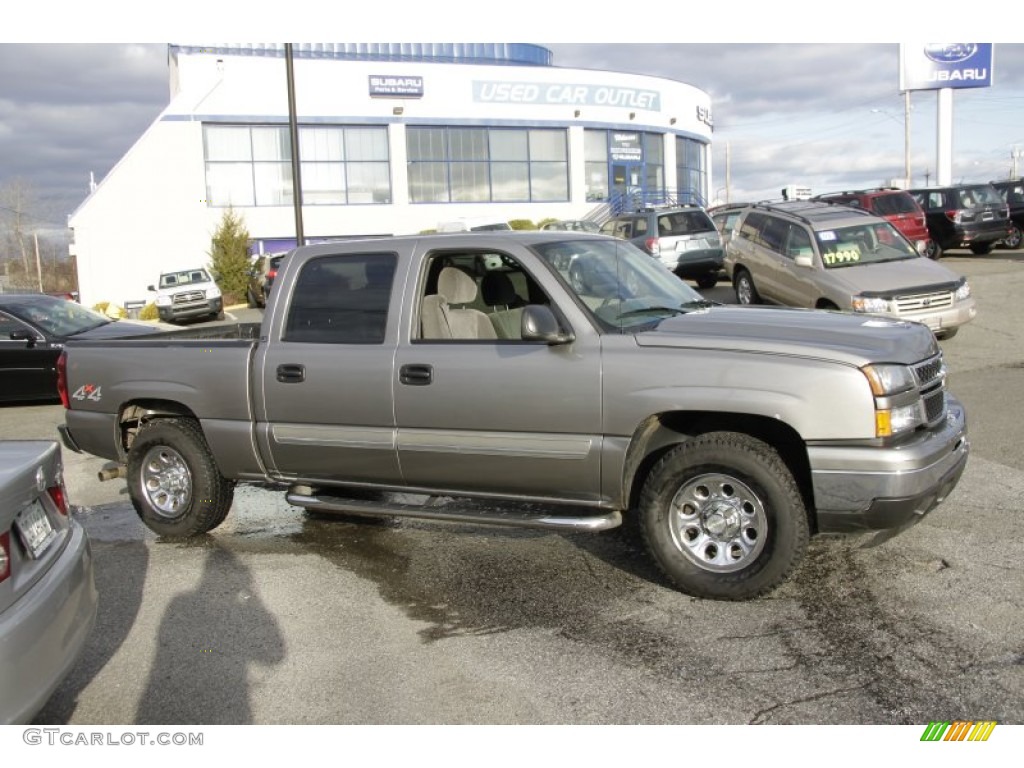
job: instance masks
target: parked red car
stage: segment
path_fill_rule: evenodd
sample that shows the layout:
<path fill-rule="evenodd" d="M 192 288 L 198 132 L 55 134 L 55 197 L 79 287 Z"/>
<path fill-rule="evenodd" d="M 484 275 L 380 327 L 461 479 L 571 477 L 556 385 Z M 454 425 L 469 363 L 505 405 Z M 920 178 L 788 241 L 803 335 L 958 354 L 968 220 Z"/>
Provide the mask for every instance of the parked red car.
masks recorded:
<path fill-rule="evenodd" d="M 916 247 L 919 253 L 931 255 L 931 250 L 928 246 L 930 238 L 925 213 L 913 196 L 904 190 L 888 187 L 864 190 L 830 193 L 813 197 L 817 201 L 836 203 L 866 210 L 889 221 L 899 231 Z"/>

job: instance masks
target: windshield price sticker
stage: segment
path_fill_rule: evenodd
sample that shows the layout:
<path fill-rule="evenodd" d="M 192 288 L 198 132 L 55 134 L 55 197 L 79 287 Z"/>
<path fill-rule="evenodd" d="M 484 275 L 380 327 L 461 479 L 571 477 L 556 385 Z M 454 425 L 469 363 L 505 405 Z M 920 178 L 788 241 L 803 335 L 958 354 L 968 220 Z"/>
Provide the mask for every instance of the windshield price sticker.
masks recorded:
<path fill-rule="evenodd" d="M 31 557 L 36 560 L 42 555 L 56 536 L 56 532 L 39 501 L 34 501 L 19 514 L 15 521 L 17 529 Z"/>
<path fill-rule="evenodd" d="M 819 240 L 827 242 L 836 240 L 836 234 L 832 231 L 824 231 L 817 234 Z"/>
<path fill-rule="evenodd" d="M 848 263 L 854 263 L 860 261 L 860 253 L 858 249 L 848 249 L 831 252 L 827 252 L 823 254 L 822 258 L 825 264 L 830 265 Z"/>

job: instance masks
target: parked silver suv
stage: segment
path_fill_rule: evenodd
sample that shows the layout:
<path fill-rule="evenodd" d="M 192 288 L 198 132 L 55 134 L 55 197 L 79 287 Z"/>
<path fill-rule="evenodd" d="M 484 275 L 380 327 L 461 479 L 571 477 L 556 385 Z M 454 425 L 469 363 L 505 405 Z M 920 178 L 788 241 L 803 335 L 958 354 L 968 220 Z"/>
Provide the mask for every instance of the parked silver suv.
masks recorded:
<path fill-rule="evenodd" d="M 841 310 L 913 320 L 925 324 L 940 338 L 950 338 L 977 313 L 967 280 L 949 269 L 925 257 L 886 220 L 861 210 L 817 202 L 757 203 L 745 207 L 733 223 L 727 241 L 725 267 L 741 304 L 755 304 L 763 301 L 797 307 Z"/>

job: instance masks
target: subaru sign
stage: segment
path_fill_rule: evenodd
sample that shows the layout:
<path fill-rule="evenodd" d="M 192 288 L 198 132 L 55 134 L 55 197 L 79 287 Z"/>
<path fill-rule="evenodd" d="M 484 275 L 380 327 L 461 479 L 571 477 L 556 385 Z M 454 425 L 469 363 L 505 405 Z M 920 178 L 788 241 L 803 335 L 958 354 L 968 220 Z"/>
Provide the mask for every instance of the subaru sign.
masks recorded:
<path fill-rule="evenodd" d="M 993 79 L 993 43 L 934 43 L 920 45 L 900 44 L 900 90 L 928 90 L 948 88 L 974 88 L 991 86 Z"/>

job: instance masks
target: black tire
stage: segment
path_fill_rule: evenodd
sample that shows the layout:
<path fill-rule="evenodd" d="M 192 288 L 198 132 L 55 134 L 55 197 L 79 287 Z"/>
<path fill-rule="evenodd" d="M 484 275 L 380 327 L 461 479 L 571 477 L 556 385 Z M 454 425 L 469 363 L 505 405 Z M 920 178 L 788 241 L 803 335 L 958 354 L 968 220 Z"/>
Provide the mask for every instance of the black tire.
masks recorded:
<path fill-rule="evenodd" d="M 1015 223 L 1011 225 L 1009 235 L 1001 241 L 1003 247 L 1010 250 L 1017 250 L 1021 247 L 1022 239 L 1022 232 L 1019 226 Z"/>
<path fill-rule="evenodd" d="M 643 487 L 638 509 L 641 532 L 651 556 L 671 583 L 681 591 L 697 597 L 725 600 L 744 600 L 762 595 L 777 587 L 803 558 L 809 538 L 808 518 L 797 483 L 777 452 L 764 442 L 740 433 L 717 432 L 701 435 L 670 450 L 655 464 Z"/>
<path fill-rule="evenodd" d="M 954 338 L 957 334 L 960 328 L 951 328 L 936 333 L 937 339 L 942 340 L 948 340 Z"/>
<path fill-rule="evenodd" d="M 257 300 L 250 287 L 246 292 L 247 296 L 247 307 L 251 309 L 252 308 L 257 308 L 258 304 Z"/>
<path fill-rule="evenodd" d="M 214 529 L 223 522 L 232 504 L 234 484 L 221 475 L 198 424 L 193 419 L 173 418 L 152 421 L 141 427 L 128 454 L 127 477 L 130 496 L 137 513 L 145 525 L 161 536 L 183 538 L 199 535 Z"/>
<path fill-rule="evenodd" d="M 941 247 L 934 239 L 929 239 L 927 242 L 924 253 L 925 257 L 935 260 L 939 260 L 944 252 Z"/>
<path fill-rule="evenodd" d="M 705 274 L 707 275 L 702 275 L 696 278 L 696 283 L 699 288 L 704 289 L 709 289 L 714 288 L 718 281 L 718 277 L 717 274 Z"/>
<path fill-rule="evenodd" d="M 971 252 L 976 255 L 985 255 L 990 254 L 994 247 L 994 243 L 990 242 L 986 243 L 980 243 L 972 244 L 970 247 Z"/>
<path fill-rule="evenodd" d="M 735 274 L 733 279 L 733 283 L 738 303 L 748 305 L 755 305 L 761 303 L 761 298 L 755 286 L 752 278 L 749 272 L 745 269 L 738 269 Z"/>
<path fill-rule="evenodd" d="M 213 318 L 218 321 L 223 321 L 225 318 L 225 312 L 222 310 L 213 315 Z"/>

